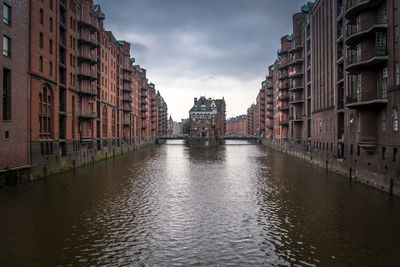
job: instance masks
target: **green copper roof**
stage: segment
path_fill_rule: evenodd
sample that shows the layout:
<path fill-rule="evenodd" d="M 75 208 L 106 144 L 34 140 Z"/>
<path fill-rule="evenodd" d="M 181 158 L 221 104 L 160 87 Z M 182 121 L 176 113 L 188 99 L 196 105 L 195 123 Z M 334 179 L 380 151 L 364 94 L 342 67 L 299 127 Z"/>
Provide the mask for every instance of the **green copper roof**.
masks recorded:
<path fill-rule="evenodd" d="M 105 14 L 102 12 L 100 12 L 98 16 L 99 19 L 104 20 L 105 18 Z"/>
<path fill-rule="evenodd" d="M 264 85 L 262 86 L 266 86 L 266 83 L 265 82 L 261 83 Z"/>
<path fill-rule="evenodd" d="M 135 58 L 133 56 L 131 59 L 130 57 L 130 62 L 133 63 L 135 62 Z"/>
<path fill-rule="evenodd" d="M 310 5 L 306 4 L 302 6 L 301 9 L 302 12 L 309 12 L 309 6 Z"/>
<path fill-rule="evenodd" d="M 202 104 L 204 105 L 201 105 L 201 108 L 206 108 L 206 105 Z"/>
<path fill-rule="evenodd" d="M 271 67 L 271 70 L 274 71 L 274 67 L 275 66 Z"/>
<path fill-rule="evenodd" d="M 143 73 L 143 70 L 141 69 L 139 69 L 139 73 Z"/>
<path fill-rule="evenodd" d="M 280 56 L 277 57 L 279 58 L 277 59 L 282 60 L 282 57 Z"/>
<path fill-rule="evenodd" d="M 210 107 L 215 108 L 216 108 L 216 105 L 214 100 L 212 100 L 212 102 L 210 106 Z"/>
<path fill-rule="evenodd" d="M 286 35 L 286 39 L 289 41 L 292 41 L 292 35 Z"/>
<path fill-rule="evenodd" d="M 154 88 L 154 85 L 150 84 L 149 86 L 150 88 Z"/>
<path fill-rule="evenodd" d="M 123 46 L 125 42 L 123 40 L 119 40 L 117 41 L 119 45 Z"/>

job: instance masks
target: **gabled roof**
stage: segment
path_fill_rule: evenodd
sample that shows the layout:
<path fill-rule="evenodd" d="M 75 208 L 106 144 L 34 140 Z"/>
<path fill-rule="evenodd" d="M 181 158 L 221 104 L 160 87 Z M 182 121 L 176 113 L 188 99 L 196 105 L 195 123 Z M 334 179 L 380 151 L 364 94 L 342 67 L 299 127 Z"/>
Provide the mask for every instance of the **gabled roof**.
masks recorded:
<path fill-rule="evenodd" d="M 200 97 L 190 110 L 191 111 L 212 111 L 211 102 L 212 101 L 210 101 L 204 97 Z M 215 106 L 215 102 L 213 100 L 214 104 Z"/>

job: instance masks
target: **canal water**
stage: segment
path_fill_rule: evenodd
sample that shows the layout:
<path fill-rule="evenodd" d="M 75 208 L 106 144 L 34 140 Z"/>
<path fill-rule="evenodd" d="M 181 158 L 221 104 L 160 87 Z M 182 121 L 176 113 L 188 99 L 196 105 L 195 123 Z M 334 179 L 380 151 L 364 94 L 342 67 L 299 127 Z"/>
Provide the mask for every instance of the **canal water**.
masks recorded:
<path fill-rule="evenodd" d="M 400 200 L 376 190 L 311 165 L 303 161 L 259 145 L 251 145 L 244 141 L 229 141 L 226 145 L 204 150 L 191 150 L 178 141 L 168 141 L 166 144 L 131 153 L 24 185 L 0 190 L 0 266 L 70 266 L 95 265 L 110 266 L 133 265 L 185 266 L 189 265 L 284 266 L 400 266 Z"/>

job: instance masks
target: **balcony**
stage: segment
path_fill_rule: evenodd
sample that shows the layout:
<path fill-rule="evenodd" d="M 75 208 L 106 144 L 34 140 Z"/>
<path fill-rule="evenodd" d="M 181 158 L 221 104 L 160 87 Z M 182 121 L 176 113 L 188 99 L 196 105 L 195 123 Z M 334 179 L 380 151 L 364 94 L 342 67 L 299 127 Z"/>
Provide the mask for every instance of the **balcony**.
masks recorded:
<path fill-rule="evenodd" d="M 77 92 L 82 95 L 97 96 L 97 88 L 92 88 L 91 86 L 87 85 L 80 85 L 78 84 L 77 88 Z"/>
<path fill-rule="evenodd" d="M 272 107 L 268 107 L 267 110 L 267 111 L 272 112 L 273 112 L 273 108 Z"/>
<path fill-rule="evenodd" d="M 350 25 L 346 26 L 348 27 L 347 31 L 346 40 L 345 41 L 346 45 L 353 45 L 358 43 L 363 39 L 369 37 L 375 38 L 375 33 L 377 32 L 381 32 L 387 30 L 388 26 L 388 23 L 386 15 L 379 15 L 376 20 L 365 20 L 361 21 L 355 25 L 348 24 Z"/>
<path fill-rule="evenodd" d="M 303 117 L 297 116 L 290 116 L 289 119 L 289 121 L 296 123 L 302 123 L 303 121 Z"/>
<path fill-rule="evenodd" d="M 80 32 L 78 32 L 78 44 L 87 44 L 93 48 L 96 48 L 100 46 L 100 45 L 96 38 L 92 38 L 89 34 L 88 36 L 83 34 Z"/>
<path fill-rule="evenodd" d="M 278 110 L 284 112 L 290 111 L 289 110 L 289 108 L 287 107 L 279 107 Z"/>
<path fill-rule="evenodd" d="M 288 53 L 288 50 L 286 49 L 278 49 L 277 54 L 279 56 L 281 56 Z"/>
<path fill-rule="evenodd" d="M 269 97 L 273 97 L 273 92 L 271 91 L 267 93 L 268 98 Z"/>
<path fill-rule="evenodd" d="M 124 86 L 122 89 L 124 93 L 125 92 L 131 93 L 132 92 L 132 88 Z"/>
<path fill-rule="evenodd" d="M 128 76 L 127 76 L 124 75 L 122 79 L 124 83 L 125 82 L 128 83 L 132 83 L 132 77 Z"/>
<path fill-rule="evenodd" d="M 95 71 L 87 70 L 83 70 L 78 68 L 77 73 L 78 79 L 87 79 L 91 81 L 96 80 L 97 80 L 97 73 Z"/>
<path fill-rule="evenodd" d="M 267 104 L 273 104 L 273 100 L 272 99 L 268 99 L 267 102 Z"/>
<path fill-rule="evenodd" d="M 280 120 L 279 123 L 279 125 L 284 126 L 288 126 L 289 122 L 288 124 L 288 121 L 284 120 Z"/>
<path fill-rule="evenodd" d="M 358 56 L 354 54 L 349 56 L 347 60 L 347 62 L 346 71 L 352 74 L 356 73 L 364 68 L 368 68 L 378 66 L 380 66 L 387 63 L 388 59 L 387 50 L 386 46 L 378 46 L 374 48 L 376 49 L 366 50 L 362 50 L 366 52 L 365 54 L 359 55 Z"/>
<path fill-rule="evenodd" d="M 281 101 L 286 101 L 290 98 L 288 96 L 282 95 L 280 96 L 278 96 L 278 100 Z"/>
<path fill-rule="evenodd" d="M 374 94 L 367 96 L 360 94 L 353 94 L 346 99 L 346 107 L 352 109 L 378 108 L 381 107 L 387 104 L 388 101 L 387 96 L 387 90 L 378 89 L 375 94 Z"/>
<path fill-rule="evenodd" d="M 287 73 L 286 76 L 284 73 L 282 76 L 281 74 L 278 78 L 278 80 L 283 80 L 288 78 L 288 77 Z"/>
<path fill-rule="evenodd" d="M 295 84 L 288 90 L 291 91 L 300 91 L 304 89 L 304 85 L 302 84 Z"/>
<path fill-rule="evenodd" d="M 124 112 L 132 112 L 132 108 L 131 105 L 124 105 L 122 109 L 123 109 Z"/>
<path fill-rule="evenodd" d="M 346 19 L 351 19 L 355 17 L 361 12 L 368 9 L 378 6 L 383 0 L 347 0 L 346 3 L 346 10 L 345 15 Z"/>
<path fill-rule="evenodd" d="M 134 70 L 130 67 L 124 67 L 122 68 L 123 72 L 130 73 L 134 72 L 132 71 Z"/>
<path fill-rule="evenodd" d="M 271 75 L 267 75 L 266 78 L 268 80 L 272 80 L 273 78 L 273 76 Z"/>
<path fill-rule="evenodd" d="M 302 50 L 303 49 L 303 45 L 301 41 L 302 40 L 293 40 L 291 43 L 291 44 L 290 48 L 288 52 L 291 53 L 293 53 L 299 50 Z"/>
<path fill-rule="evenodd" d="M 302 64 L 304 60 L 304 59 L 300 57 L 298 58 L 293 58 L 289 63 L 290 66 L 300 64 Z"/>
<path fill-rule="evenodd" d="M 281 65 L 280 63 L 279 70 L 286 69 L 289 67 L 289 64 L 285 62 L 284 61 Z"/>
<path fill-rule="evenodd" d="M 303 76 L 303 72 L 301 70 L 297 71 L 298 70 L 294 70 L 289 72 L 289 76 L 291 79 L 302 78 Z"/>
<path fill-rule="evenodd" d="M 78 58 L 78 62 L 82 62 L 83 61 L 87 62 L 91 64 L 96 64 L 97 62 L 97 55 L 93 55 L 88 52 L 85 52 L 78 50 L 78 54 L 77 52 Z"/>
<path fill-rule="evenodd" d="M 79 14 L 77 19 L 78 23 L 78 27 L 85 27 L 89 29 L 90 29 L 91 32 L 99 32 L 98 26 L 95 24 L 98 24 L 94 21 L 92 21 L 92 19 L 89 14 L 89 18 L 84 18 L 80 15 Z"/>
<path fill-rule="evenodd" d="M 273 114 L 267 114 L 267 118 L 269 119 L 273 119 Z"/>
<path fill-rule="evenodd" d="M 78 109 L 77 114 L 78 112 L 78 118 L 83 119 L 93 119 L 97 117 L 97 112 L 89 111 L 83 111 Z"/>
<path fill-rule="evenodd" d="M 289 103 L 290 104 L 302 104 L 304 102 L 304 98 L 302 97 L 291 97 Z"/>
<path fill-rule="evenodd" d="M 123 102 L 131 103 L 132 101 L 132 97 L 130 96 L 125 96 L 124 94 L 123 98 Z"/>
<path fill-rule="evenodd" d="M 289 89 L 289 83 L 285 83 L 281 85 L 278 87 L 278 90 L 281 91 Z"/>

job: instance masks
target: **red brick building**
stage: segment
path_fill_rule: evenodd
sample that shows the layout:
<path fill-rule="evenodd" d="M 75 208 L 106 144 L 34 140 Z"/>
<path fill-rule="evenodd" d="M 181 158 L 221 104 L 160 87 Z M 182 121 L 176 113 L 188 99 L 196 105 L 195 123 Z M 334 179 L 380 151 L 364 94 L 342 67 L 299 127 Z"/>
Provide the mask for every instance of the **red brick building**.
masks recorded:
<path fill-rule="evenodd" d="M 400 79 L 399 62 L 399 12 L 398 1 L 394 0 L 361 1 L 355 0 L 340 1 L 319 0 L 303 6 L 301 12 L 293 15 L 293 34 L 282 37 L 277 59 L 274 64 L 269 67 L 266 82 L 266 144 L 305 158 L 317 164 L 378 188 L 396 194 L 400 194 L 399 132 Z M 262 119 L 258 112 L 263 102 L 259 92 L 254 117 L 254 127 L 260 132 Z"/>
<path fill-rule="evenodd" d="M 233 135 L 231 134 L 239 135 L 248 134 L 248 126 L 247 115 L 242 115 L 232 118 L 228 119 L 226 123 L 227 130 L 226 131 L 226 135 Z"/>
<path fill-rule="evenodd" d="M 28 78 L 27 74 L 29 69 L 28 55 L 28 26 L 29 10 L 28 1 L 14 1 L 0 0 L 1 7 L 0 12 L 2 20 L 0 23 L 0 34 L 2 41 L 2 54 L 0 57 L 0 68 L 1 70 L 0 81 L 1 86 L 0 117 L 0 184 L 10 183 L 12 177 L 16 177 L 20 179 L 25 176 L 29 169 L 30 160 L 29 129 L 29 110 L 28 102 L 30 96 Z"/>
<path fill-rule="evenodd" d="M 113 33 L 104 29 L 103 24 L 105 16 L 99 5 L 94 5 L 93 0 L 19 1 L 2 1 L 3 21 L 1 25 L 3 42 L 3 56 L 0 61 L 3 70 L 2 111 L 3 119 L 0 124 L 0 128 L 6 138 L 1 140 L 2 154 L 14 154 L 10 157 L 0 157 L 0 165 L 1 177 L 10 176 L 10 169 L 28 169 L 31 177 L 40 176 L 85 163 L 125 150 L 132 146 L 138 146 L 153 141 L 155 137 L 166 132 L 167 105 L 153 84 L 149 83 L 146 77 L 146 70 L 137 65 L 132 65 L 136 60 L 130 56 L 130 43 L 116 39 Z M 3 178 L 0 184 L 9 183 Z M 17 70 L 12 66 L 19 66 Z"/>
<path fill-rule="evenodd" d="M 215 138 L 225 135 L 226 129 L 226 125 L 225 112 L 226 108 L 224 99 L 217 99 L 217 100 L 209 98 L 208 99 L 202 96 L 198 99 L 194 97 L 194 103 L 193 107 L 189 110 L 190 129 L 189 134 L 190 137 Z"/>

